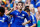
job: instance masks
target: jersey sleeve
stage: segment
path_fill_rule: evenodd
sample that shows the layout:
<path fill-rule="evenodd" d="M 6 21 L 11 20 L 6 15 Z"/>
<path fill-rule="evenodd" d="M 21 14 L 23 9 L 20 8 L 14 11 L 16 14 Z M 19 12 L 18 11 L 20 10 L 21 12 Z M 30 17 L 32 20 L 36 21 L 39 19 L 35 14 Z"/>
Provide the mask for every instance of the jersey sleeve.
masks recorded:
<path fill-rule="evenodd" d="M 8 25 L 10 22 L 10 16 L 8 16 L 7 19 Z"/>
<path fill-rule="evenodd" d="M 14 22 L 14 18 L 12 17 L 10 21 L 10 25 L 11 24 Z"/>
<path fill-rule="evenodd" d="M 10 21 L 10 17 L 8 16 L 6 16 L 6 21 L 9 25 Z"/>
<path fill-rule="evenodd" d="M 30 18 L 28 14 L 26 12 L 25 17 L 27 20 L 30 20 Z"/>
<path fill-rule="evenodd" d="M 14 11 L 10 13 L 10 15 L 14 15 Z"/>

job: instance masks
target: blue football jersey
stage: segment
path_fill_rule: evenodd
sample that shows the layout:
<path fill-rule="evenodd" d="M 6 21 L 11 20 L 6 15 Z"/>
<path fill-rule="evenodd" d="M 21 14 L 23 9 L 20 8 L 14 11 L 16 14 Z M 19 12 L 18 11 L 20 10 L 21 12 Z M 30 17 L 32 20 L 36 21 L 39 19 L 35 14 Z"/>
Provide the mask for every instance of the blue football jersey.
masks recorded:
<path fill-rule="evenodd" d="M 40 0 L 37 0 L 38 3 Z"/>
<path fill-rule="evenodd" d="M 36 24 L 36 27 L 37 27 L 37 20 L 35 16 L 34 15 L 33 24 Z"/>
<path fill-rule="evenodd" d="M 32 26 L 33 24 L 37 24 L 37 21 L 35 16 L 30 16 L 31 22 L 30 21 L 29 26 Z"/>
<path fill-rule="evenodd" d="M 0 16 L 0 27 L 8 27 L 9 22 L 8 18 L 9 19 L 6 15 L 2 15 L 4 16 Z"/>
<path fill-rule="evenodd" d="M 9 14 L 12 15 L 13 15 L 14 19 L 14 26 L 12 27 L 23 27 L 22 23 L 24 23 L 24 19 L 27 18 L 25 19 L 30 20 L 29 16 L 28 15 L 25 11 L 22 11 L 21 13 L 17 10 L 14 11 Z"/>
<path fill-rule="evenodd" d="M 33 24 L 33 20 L 31 15 L 29 16 L 31 21 L 29 24 L 29 26 L 32 26 Z"/>

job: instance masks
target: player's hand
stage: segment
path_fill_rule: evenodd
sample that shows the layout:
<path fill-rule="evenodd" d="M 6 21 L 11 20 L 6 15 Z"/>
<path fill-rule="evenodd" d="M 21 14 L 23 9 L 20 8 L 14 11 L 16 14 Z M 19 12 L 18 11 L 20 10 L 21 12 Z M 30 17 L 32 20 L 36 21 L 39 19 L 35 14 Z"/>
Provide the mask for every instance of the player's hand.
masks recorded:
<path fill-rule="evenodd" d="M 34 26 L 29 26 L 32 27 Z"/>
<path fill-rule="evenodd" d="M 30 27 L 32 27 L 31 25 Z"/>
<path fill-rule="evenodd" d="M 22 25 L 26 25 L 26 23 L 22 23 Z"/>
<path fill-rule="evenodd" d="M 12 11 L 15 9 L 11 8 L 11 12 Z"/>

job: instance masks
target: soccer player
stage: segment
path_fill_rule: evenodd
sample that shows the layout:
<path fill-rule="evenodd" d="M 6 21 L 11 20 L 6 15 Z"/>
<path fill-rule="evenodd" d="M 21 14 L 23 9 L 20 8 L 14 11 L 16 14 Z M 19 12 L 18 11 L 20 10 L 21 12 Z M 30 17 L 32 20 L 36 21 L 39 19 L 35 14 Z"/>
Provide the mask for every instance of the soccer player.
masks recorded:
<path fill-rule="evenodd" d="M 9 23 L 9 18 L 3 13 L 5 13 L 5 9 L 2 7 L 0 7 L 0 27 L 8 27 Z"/>
<path fill-rule="evenodd" d="M 30 22 L 29 25 L 31 27 L 36 27 L 37 21 L 36 22 L 36 17 L 30 14 L 30 10 L 27 8 L 25 8 L 25 10 L 28 14 L 31 20 L 31 24 Z"/>
<path fill-rule="evenodd" d="M 23 2 L 18 2 L 18 10 L 15 10 L 9 14 L 12 15 L 14 18 L 13 26 L 10 27 L 26 27 L 24 25 L 28 24 L 29 22 L 30 24 L 30 19 L 28 15 L 25 11 L 22 10 L 23 6 Z M 28 21 L 24 23 L 24 20 L 26 18 L 27 20 Z"/>

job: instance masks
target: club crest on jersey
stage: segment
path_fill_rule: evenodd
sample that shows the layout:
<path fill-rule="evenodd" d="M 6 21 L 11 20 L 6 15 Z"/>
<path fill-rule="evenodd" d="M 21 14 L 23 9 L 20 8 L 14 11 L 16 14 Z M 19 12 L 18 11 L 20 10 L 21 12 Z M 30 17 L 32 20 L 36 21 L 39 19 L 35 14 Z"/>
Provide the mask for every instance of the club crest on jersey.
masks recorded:
<path fill-rule="evenodd" d="M 4 17 L 3 20 L 5 19 Z"/>
<path fill-rule="evenodd" d="M 17 14 L 18 16 L 18 13 Z"/>
<path fill-rule="evenodd" d="M 24 16 L 24 14 L 21 15 Z"/>

